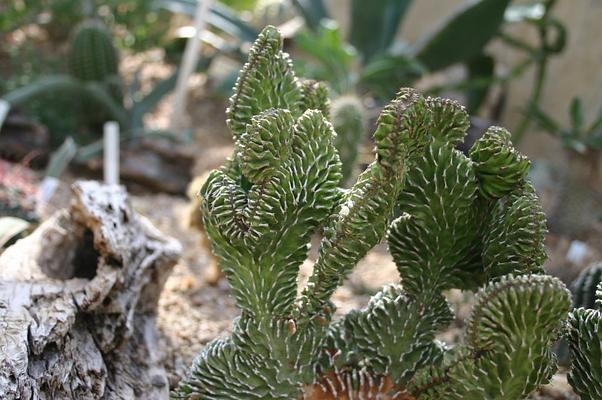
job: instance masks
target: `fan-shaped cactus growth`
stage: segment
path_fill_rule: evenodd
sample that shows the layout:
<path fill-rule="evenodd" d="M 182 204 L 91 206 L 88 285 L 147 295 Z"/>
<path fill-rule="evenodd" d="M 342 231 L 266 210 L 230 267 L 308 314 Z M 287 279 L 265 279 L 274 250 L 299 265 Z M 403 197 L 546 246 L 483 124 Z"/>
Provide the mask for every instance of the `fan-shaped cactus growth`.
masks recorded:
<path fill-rule="evenodd" d="M 543 243 L 546 222 L 531 185 L 523 179 L 530 164 L 509 144 L 507 131 L 494 127 L 473 148 L 469 159 L 453 147 L 462 141 L 469 123 L 465 110 L 455 102 L 423 97 L 412 89 L 402 89 L 380 115 L 374 135 L 376 159 L 349 190 L 340 189 L 341 165 L 335 146 L 335 132 L 324 114 L 321 100 L 295 77 L 277 31 L 268 26 L 258 38 L 240 75 L 227 114 L 237 148 L 227 164 L 211 173 L 200 193 L 204 225 L 241 311 L 230 337 L 212 341 L 197 358 L 191 370 L 173 394 L 174 398 L 203 399 L 523 399 L 551 376 L 556 366 L 549 346 L 556 340 L 570 306 L 570 294 L 559 280 L 539 273 L 545 254 Z M 333 322 L 331 296 L 360 259 L 386 235 L 402 284 L 385 286 L 365 307 Z M 477 300 L 467 324 L 465 343 L 451 350 L 434 338 L 454 317 L 443 291 L 453 288 L 478 290 Z M 297 272 L 307 253 L 310 236 L 320 228 L 323 236 L 314 270 L 305 288 L 297 295 Z M 402 214 L 389 225 L 394 207 Z"/>

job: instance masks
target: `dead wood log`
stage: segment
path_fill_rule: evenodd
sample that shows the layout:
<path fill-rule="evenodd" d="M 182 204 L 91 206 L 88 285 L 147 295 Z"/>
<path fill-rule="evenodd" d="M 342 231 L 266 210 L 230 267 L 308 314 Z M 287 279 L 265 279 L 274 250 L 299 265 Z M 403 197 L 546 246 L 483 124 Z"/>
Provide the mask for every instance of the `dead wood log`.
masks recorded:
<path fill-rule="evenodd" d="M 73 186 L 74 198 L 69 209 L 58 212 L 27 237 L 17 242 L 0 256 L 0 399 L 163 399 L 168 397 L 168 381 L 162 362 L 162 351 L 158 344 L 155 320 L 157 302 L 164 283 L 182 250 L 178 242 L 161 234 L 145 219 L 133 211 L 124 188 L 117 186 L 104 186 L 95 182 L 78 182 Z"/>

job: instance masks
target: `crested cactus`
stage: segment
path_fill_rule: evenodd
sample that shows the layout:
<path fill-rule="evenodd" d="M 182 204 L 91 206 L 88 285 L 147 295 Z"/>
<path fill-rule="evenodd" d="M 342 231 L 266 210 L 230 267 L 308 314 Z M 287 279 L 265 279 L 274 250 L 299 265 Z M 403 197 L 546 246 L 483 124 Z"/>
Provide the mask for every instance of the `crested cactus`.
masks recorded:
<path fill-rule="evenodd" d="M 350 95 L 346 95 L 338 98 L 331 103 L 331 120 L 336 133 L 335 144 L 342 166 L 342 182 L 344 186 L 349 181 L 352 176 L 358 153 L 358 148 L 362 140 L 362 136 L 367 125 L 364 108 L 360 99 L 355 96 Z"/>
<path fill-rule="evenodd" d="M 558 279 L 541 274 L 545 221 L 532 187 L 524 179 L 525 160 L 513 150 L 504 131 L 496 127 L 474 147 L 469 159 L 453 147 L 463 140 L 469 121 L 463 107 L 453 101 L 425 98 L 412 89 L 402 89 L 380 115 L 374 135 L 376 159 L 349 190 L 340 189 L 341 163 L 334 144 L 336 134 L 322 111 L 325 103 L 295 77 L 276 28 L 268 27 L 260 34 L 238 79 L 226 116 L 236 144 L 234 154 L 224 166 L 212 172 L 200 191 L 204 226 L 241 312 L 230 337 L 213 340 L 196 359 L 189 374 L 174 392 L 173 398 L 232 399 L 501 399 L 523 399 L 553 375 L 556 363 L 550 349 L 559 334 L 570 304 L 570 293 Z M 386 236 L 402 282 L 387 286 L 374 296 L 365 309 L 356 310 L 333 322 L 331 296 L 358 261 Z M 477 300 L 467 324 L 465 343 L 451 349 L 434 338 L 454 317 L 443 291 L 453 288 L 478 290 Z M 297 273 L 307 254 L 310 237 L 318 229 L 323 235 L 314 269 L 306 286 L 298 294 Z M 389 225 L 395 206 L 402 214 Z"/>
<path fill-rule="evenodd" d="M 572 285 L 574 298 L 575 309 L 569 314 L 569 327 L 567 337 L 569 345 L 571 360 L 571 367 L 568 378 L 570 384 L 582 400 L 594 400 L 602 398 L 602 314 L 600 310 L 602 303 L 602 282 L 600 282 L 600 274 L 602 267 L 602 263 L 597 263 L 582 272 Z"/>

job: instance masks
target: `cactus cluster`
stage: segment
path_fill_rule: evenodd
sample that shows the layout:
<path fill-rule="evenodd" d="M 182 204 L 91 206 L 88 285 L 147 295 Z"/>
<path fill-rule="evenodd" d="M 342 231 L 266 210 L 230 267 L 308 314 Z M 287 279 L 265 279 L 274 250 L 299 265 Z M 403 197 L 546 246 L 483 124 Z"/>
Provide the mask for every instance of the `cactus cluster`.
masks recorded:
<path fill-rule="evenodd" d="M 227 121 L 236 142 L 235 152 L 225 165 L 211 173 L 200 191 L 204 226 L 241 312 L 229 337 L 214 340 L 200 353 L 188 375 L 173 393 L 173 398 L 232 399 L 479 399 L 524 399 L 555 372 L 555 359 L 550 349 L 563 327 L 570 304 L 570 293 L 558 279 L 543 274 L 545 221 L 532 186 L 524 179 L 530 163 L 512 148 L 505 130 L 494 127 L 474 146 L 468 158 L 453 147 L 462 141 L 469 123 L 464 107 L 453 101 L 424 97 L 412 89 L 401 89 L 394 100 L 382 110 L 374 135 L 376 157 L 350 189 L 341 189 L 342 167 L 335 147 L 336 133 L 328 119 L 323 85 L 297 80 L 277 29 L 267 26 L 254 44 L 240 74 L 227 111 Z M 372 298 L 368 306 L 333 320 L 332 294 L 362 257 L 385 237 L 399 272 L 401 283 L 386 286 Z M 451 349 L 435 338 L 455 318 L 444 292 L 453 288 L 478 291 L 463 343 Z M 306 257 L 311 236 L 318 231 L 322 236 L 317 259 L 307 285 L 298 292 L 298 269 Z M 400 215 L 390 223 L 395 208 Z"/>

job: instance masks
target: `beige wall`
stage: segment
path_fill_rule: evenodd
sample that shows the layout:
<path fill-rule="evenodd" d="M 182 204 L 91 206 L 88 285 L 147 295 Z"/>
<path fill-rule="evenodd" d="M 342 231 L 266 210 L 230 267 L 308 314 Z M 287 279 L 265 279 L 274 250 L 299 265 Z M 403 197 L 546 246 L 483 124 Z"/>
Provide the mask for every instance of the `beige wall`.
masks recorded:
<path fill-rule="evenodd" d="M 567 26 L 569 34 L 566 50 L 550 62 L 548 76 L 545 86 L 542 107 L 557 118 L 566 122 L 568 106 L 573 96 L 579 95 L 582 99 L 585 107 L 586 121 L 590 122 L 595 116 L 602 106 L 602 0 L 558 0 L 554 14 Z M 467 0 L 414 0 L 406 18 L 399 36 L 411 44 L 431 29 L 455 8 Z M 509 86 L 508 106 L 503 117 L 503 123 L 510 128 L 515 127 L 520 117 L 520 108 L 529 96 L 534 74 L 529 73 Z M 525 141 L 525 150 L 535 157 L 558 149 L 557 144 L 549 140 L 548 136 L 532 135 Z M 349 0 L 325 0 L 329 7 L 346 30 L 348 23 L 348 8 Z M 491 48 L 503 65 L 510 67 L 519 60 L 517 54 L 498 44 L 494 44 Z M 533 32 L 532 28 L 517 28 L 513 34 L 526 37 Z"/>

